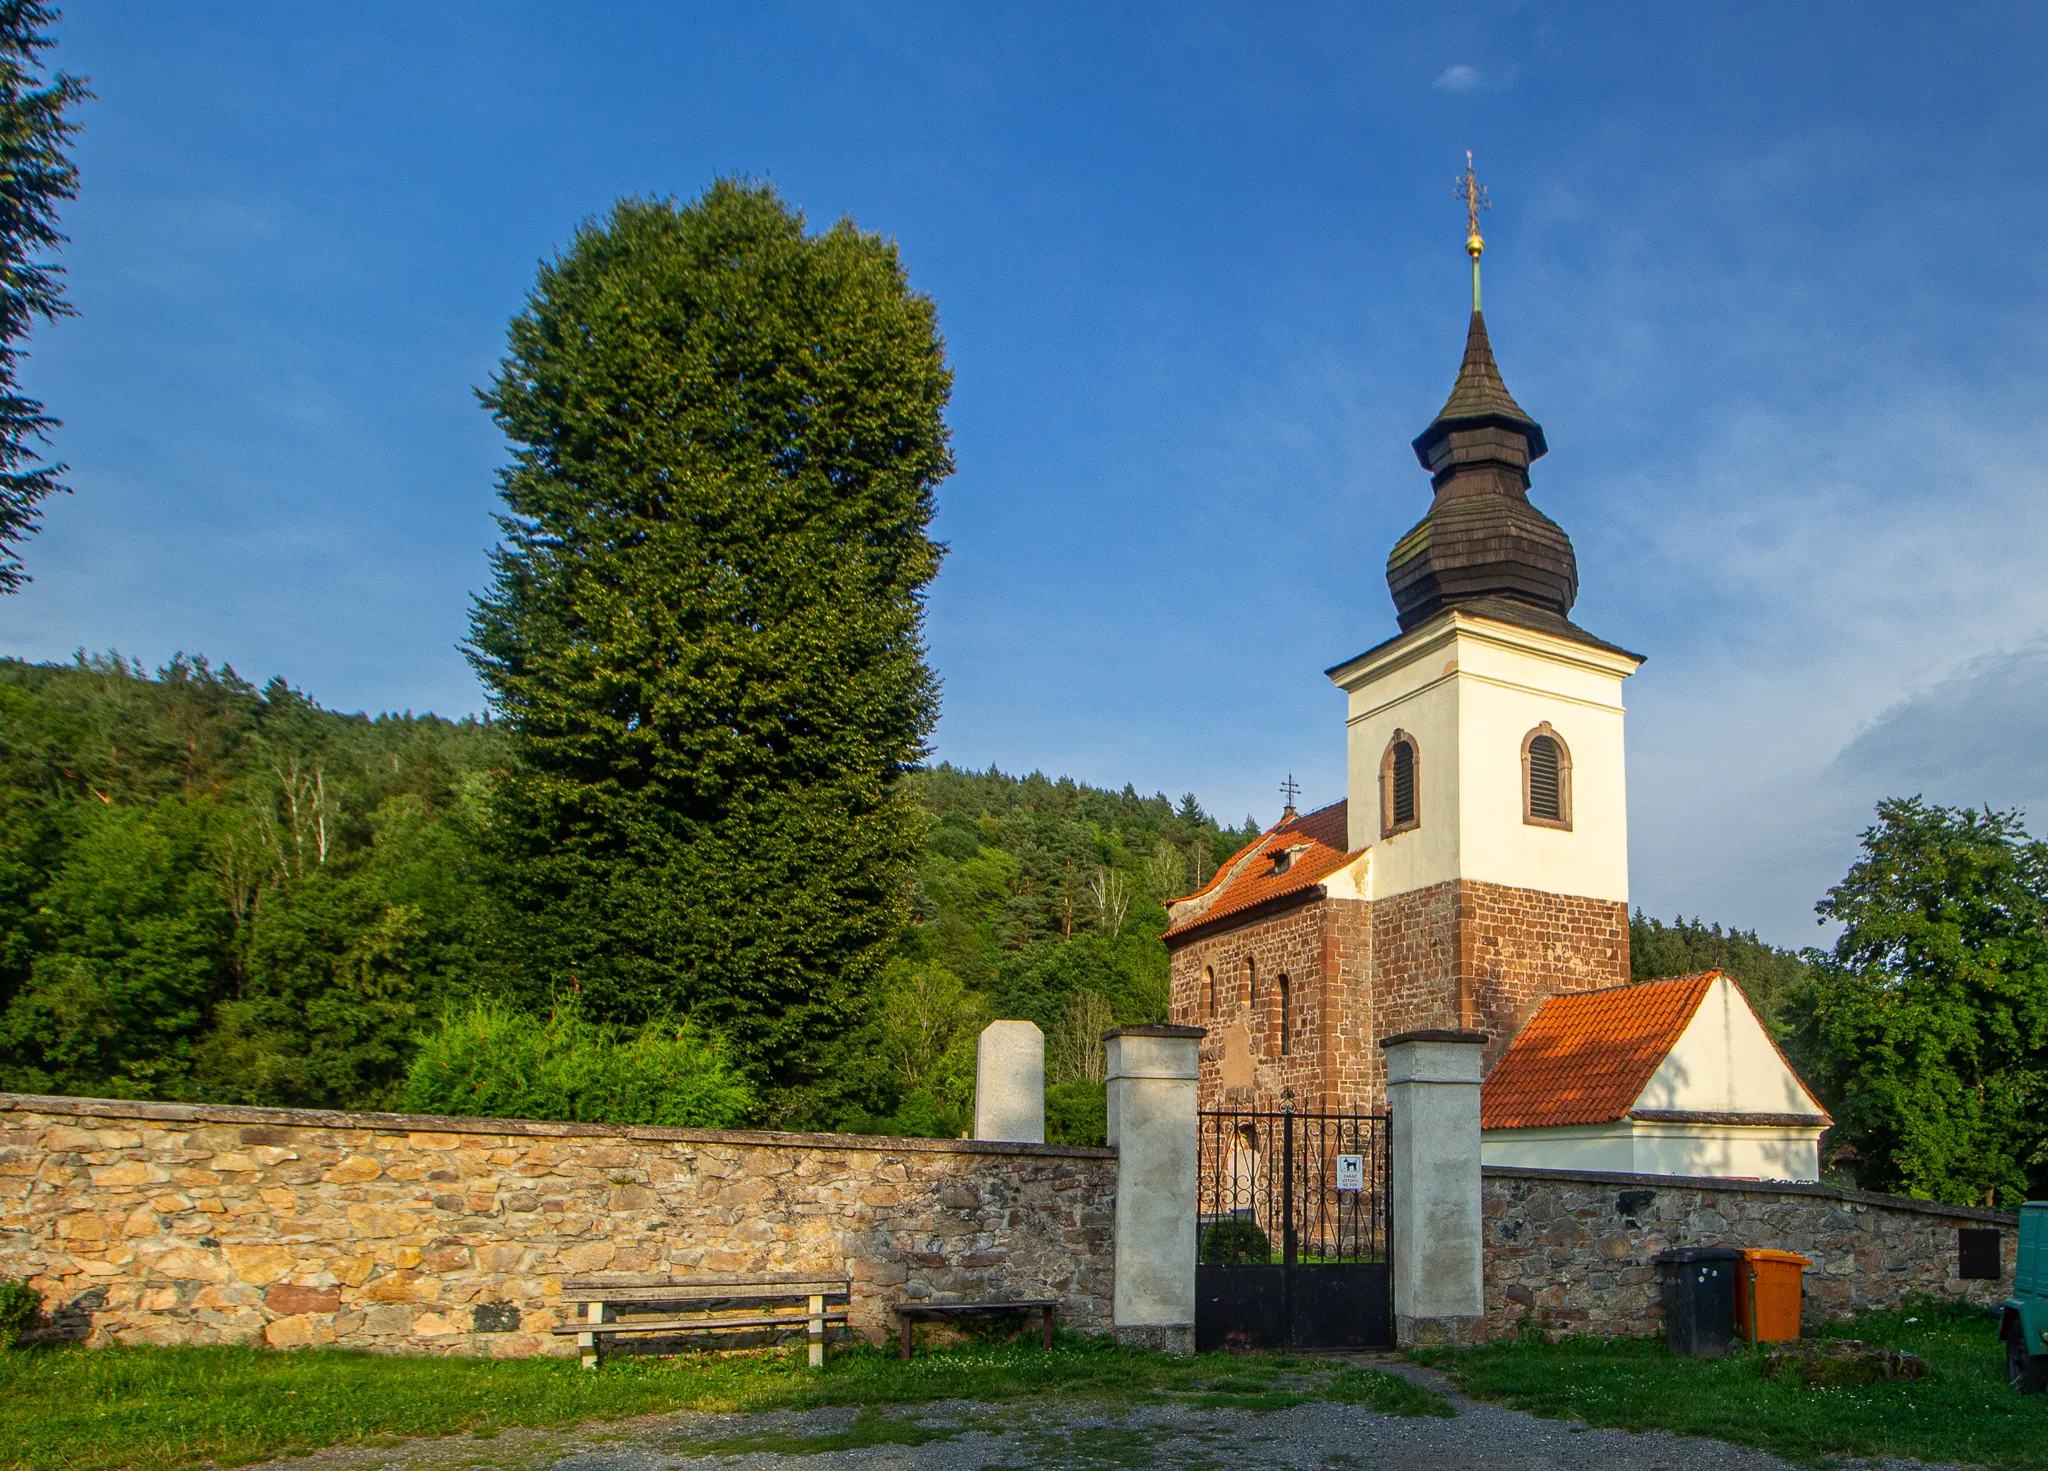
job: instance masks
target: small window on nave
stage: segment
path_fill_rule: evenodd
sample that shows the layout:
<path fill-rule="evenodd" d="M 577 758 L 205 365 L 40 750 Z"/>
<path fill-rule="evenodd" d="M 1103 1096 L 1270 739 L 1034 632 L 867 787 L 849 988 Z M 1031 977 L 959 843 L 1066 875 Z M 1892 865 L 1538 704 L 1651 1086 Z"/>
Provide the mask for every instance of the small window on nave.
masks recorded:
<path fill-rule="evenodd" d="M 1382 837 L 1389 837 L 1419 827 L 1419 749 L 1414 737 L 1397 728 L 1383 755 L 1381 777 Z"/>
<path fill-rule="evenodd" d="M 1525 823 L 1569 831 L 1572 826 L 1571 786 L 1571 760 L 1568 748 L 1547 721 L 1525 735 L 1522 752 Z"/>

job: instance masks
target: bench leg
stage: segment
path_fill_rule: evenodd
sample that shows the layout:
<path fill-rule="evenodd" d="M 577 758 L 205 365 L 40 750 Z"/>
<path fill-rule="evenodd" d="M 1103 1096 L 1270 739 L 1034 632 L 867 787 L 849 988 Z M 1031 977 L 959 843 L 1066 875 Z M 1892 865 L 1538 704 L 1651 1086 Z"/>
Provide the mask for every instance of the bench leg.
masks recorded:
<path fill-rule="evenodd" d="M 913 1346 L 913 1320 L 908 1313 L 899 1313 L 899 1331 L 900 1359 L 907 1362 L 911 1359 Z"/>
<path fill-rule="evenodd" d="M 1043 1308 L 1042 1343 L 1043 1348 L 1050 1350 L 1053 1344 L 1054 1309 L 1049 1307 Z"/>
<path fill-rule="evenodd" d="M 592 1331 L 584 1331 L 578 1335 L 578 1343 L 581 1354 L 581 1366 L 587 1370 L 594 1370 L 599 1366 L 600 1352 L 599 1335 Z M 604 1322 L 604 1304 L 597 1302 L 586 1304 L 585 1321 L 593 1326 Z"/>
<path fill-rule="evenodd" d="M 808 1299 L 809 1320 L 808 1325 L 808 1363 L 810 1368 L 821 1369 L 824 1363 L 824 1296 L 813 1294 Z"/>

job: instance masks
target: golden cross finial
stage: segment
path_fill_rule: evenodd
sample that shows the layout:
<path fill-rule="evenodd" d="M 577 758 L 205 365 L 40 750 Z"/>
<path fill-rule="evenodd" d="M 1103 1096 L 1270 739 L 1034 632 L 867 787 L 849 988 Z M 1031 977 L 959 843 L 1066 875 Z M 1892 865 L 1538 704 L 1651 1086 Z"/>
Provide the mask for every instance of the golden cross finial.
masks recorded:
<path fill-rule="evenodd" d="M 1474 171 L 1472 153 L 1467 150 L 1467 168 L 1456 182 L 1454 196 L 1466 205 L 1468 212 L 1468 236 L 1466 248 L 1472 263 L 1473 285 L 1473 311 L 1480 311 L 1480 259 L 1485 245 L 1479 223 L 1479 210 L 1492 208 L 1485 187 L 1478 182 Z"/>

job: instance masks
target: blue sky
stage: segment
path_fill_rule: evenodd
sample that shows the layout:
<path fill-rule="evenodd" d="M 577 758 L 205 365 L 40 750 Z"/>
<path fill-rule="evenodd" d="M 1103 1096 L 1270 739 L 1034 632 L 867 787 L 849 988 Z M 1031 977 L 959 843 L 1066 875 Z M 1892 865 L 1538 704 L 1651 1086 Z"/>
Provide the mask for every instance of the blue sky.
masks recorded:
<path fill-rule="evenodd" d="M 1320 671 L 1394 631 L 1383 558 L 1428 502 L 1408 445 L 1448 392 L 1468 305 L 1453 175 L 1470 147 L 1490 190 L 1487 316 L 1507 381 L 1551 441 L 1533 493 L 1578 545 L 1583 626 L 1651 656 L 1629 687 L 1632 878 L 1638 902 L 1813 941 L 1812 902 L 1844 869 L 1878 795 L 2048 808 L 2048 293 L 2041 6 L 1017 5 L 374 4 L 73 4 L 61 28 L 62 64 L 93 79 L 67 261 L 80 318 L 39 334 L 27 381 L 66 422 L 58 447 L 75 484 L 28 551 L 34 586 L 0 605 L 0 651 L 38 659 L 112 647 L 156 665 L 182 649 L 290 680 L 337 709 L 476 711 L 482 697 L 457 649 L 485 569 L 500 439 L 475 402 L 538 262 L 622 193 L 691 196 L 721 172 L 768 176 L 820 226 L 844 215 L 894 238 L 940 311 L 953 365 L 956 458 L 936 529 L 953 547 L 930 601 L 929 644 L 946 688 L 939 757 L 1197 796 L 1225 816 L 1273 817 L 1289 769 L 1317 804 L 1342 795 L 1342 701 Z"/>

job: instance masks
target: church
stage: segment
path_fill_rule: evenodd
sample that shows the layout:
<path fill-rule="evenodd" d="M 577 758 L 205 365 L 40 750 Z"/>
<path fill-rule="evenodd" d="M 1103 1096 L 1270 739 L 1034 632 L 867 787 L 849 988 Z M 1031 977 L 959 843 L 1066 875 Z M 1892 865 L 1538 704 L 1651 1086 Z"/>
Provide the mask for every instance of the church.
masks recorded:
<path fill-rule="evenodd" d="M 1530 500 L 1531 466 L 1547 452 L 1544 430 L 1513 398 L 1496 363 L 1479 302 L 1477 210 L 1469 239 L 1475 294 L 1462 360 L 1448 401 L 1412 445 L 1434 495 L 1425 514 L 1393 547 L 1385 569 L 1399 633 L 1326 671 L 1347 698 L 1347 800 L 1283 819 L 1224 862 L 1202 889 L 1169 904 L 1170 1020 L 1201 1028 L 1200 1107 L 1340 1112 L 1385 1108 L 1381 1038 L 1430 1029 L 1485 1034 L 1489 1157 L 1563 1164 L 1597 1135 L 1603 1167 L 1629 1169 L 1638 1149 L 1673 1173 L 1710 1159 L 1788 1178 L 1817 1178 L 1817 1137 L 1828 1121 L 1731 984 L 1712 993 L 1747 1016 L 1745 1063 L 1728 1068 L 1716 1109 L 1641 1109 L 1711 988 L 1696 987 L 1648 1022 L 1631 995 L 1623 685 L 1644 658 L 1571 622 L 1579 579 L 1571 538 Z M 1775 1129 L 1771 1150 L 1712 1146 L 1689 1135 Z M 1614 1138 L 1652 1128 L 1647 1111 L 1682 1138 L 1668 1149 Z M 1584 1000 L 1528 1028 L 1548 1000 L 1584 994 Z M 1588 1101 L 1570 1087 L 1569 1076 L 1600 1078 Z"/>

